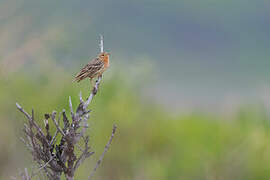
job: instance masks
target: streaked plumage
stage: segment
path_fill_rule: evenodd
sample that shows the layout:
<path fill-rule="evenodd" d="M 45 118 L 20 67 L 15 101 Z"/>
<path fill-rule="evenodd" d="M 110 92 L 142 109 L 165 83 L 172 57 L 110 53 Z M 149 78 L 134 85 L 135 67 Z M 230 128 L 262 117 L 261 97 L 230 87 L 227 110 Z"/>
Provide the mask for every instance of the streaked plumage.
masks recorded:
<path fill-rule="evenodd" d="M 74 81 L 80 82 L 82 80 L 86 78 L 90 78 L 90 79 L 92 83 L 92 79 L 96 77 L 101 76 L 104 71 L 109 67 L 109 56 L 110 54 L 106 52 L 101 52 L 97 57 L 92 60 L 82 68 L 78 74 L 75 77 Z"/>

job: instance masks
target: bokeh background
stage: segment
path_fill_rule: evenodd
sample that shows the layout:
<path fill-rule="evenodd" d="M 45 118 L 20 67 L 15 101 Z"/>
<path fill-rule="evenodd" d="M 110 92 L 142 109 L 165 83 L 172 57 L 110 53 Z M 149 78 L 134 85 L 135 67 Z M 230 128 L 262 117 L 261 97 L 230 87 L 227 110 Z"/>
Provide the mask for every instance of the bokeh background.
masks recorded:
<path fill-rule="evenodd" d="M 155 179 L 159 180 L 188 179 L 270 179 L 270 120 L 269 116 L 270 100 L 270 50 L 270 35 L 269 12 L 270 4 L 269 0 L 177 0 L 139 0 L 135 1 L 119 0 L 67 0 L 63 1 L 45 0 L 0 0 L 0 179 L 8 179 L 26 167 L 31 169 L 32 160 L 31 156 L 19 139 L 25 119 L 16 109 L 15 102 L 19 102 L 27 110 L 35 109 L 42 124 L 42 114 L 56 110 L 68 109 L 68 96 L 71 96 L 74 103 L 78 103 L 78 95 L 81 90 L 85 98 L 88 94 L 90 87 L 89 80 L 79 84 L 71 82 L 78 70 L 92 58 L 96 56 L 98 50 L 98 35 L 103 34 L 105 38 L 105 49 L 111 52 L 111 67 L 104 75 L 100 90 L 91 105 L 92 113 L 89 132 L 92 138 L 91 144 L 97 153 L 81 167 L 76 175 L 76 179 L 86 179 L 103 149 L 110 134 L 113 123 L 118 124 L 118 131 L 111 148 L 97 172 L 96 179 L 125 180 L 144 180 Z"/>

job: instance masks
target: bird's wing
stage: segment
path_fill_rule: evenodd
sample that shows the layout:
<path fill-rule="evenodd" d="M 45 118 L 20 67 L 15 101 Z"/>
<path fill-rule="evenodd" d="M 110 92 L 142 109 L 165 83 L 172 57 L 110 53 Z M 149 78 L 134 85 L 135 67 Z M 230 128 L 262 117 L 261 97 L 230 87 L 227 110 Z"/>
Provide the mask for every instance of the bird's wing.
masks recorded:
<path fill-rule="evenodd" d="M 91 78 L 95 76 L 104 66 L 104 65 L 103 61 L 102 61 L 97 58 L 94 59 L 84 66 L 81 70 L 75 77 L 75 81 L 79 81 L 78 82 L 84 79 L 85 78 L 89 77 Z"/>

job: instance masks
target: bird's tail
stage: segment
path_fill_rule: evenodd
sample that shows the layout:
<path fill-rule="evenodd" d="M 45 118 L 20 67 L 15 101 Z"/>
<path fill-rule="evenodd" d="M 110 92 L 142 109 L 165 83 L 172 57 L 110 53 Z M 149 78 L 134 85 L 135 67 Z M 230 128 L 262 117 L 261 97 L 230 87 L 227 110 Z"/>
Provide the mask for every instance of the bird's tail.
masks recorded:
<path fill-rule="evenodd" d="M 77 82 L 81 81 L 80 74 L 79 73 L 77 74 L 76 75 L 72 81 L 73 82 Z"/>
<path fill-rule="evenodd" d="M 74 82 L 80 82 L 82 80 L 80 78 L 76 77 L 71 81 Z"/>

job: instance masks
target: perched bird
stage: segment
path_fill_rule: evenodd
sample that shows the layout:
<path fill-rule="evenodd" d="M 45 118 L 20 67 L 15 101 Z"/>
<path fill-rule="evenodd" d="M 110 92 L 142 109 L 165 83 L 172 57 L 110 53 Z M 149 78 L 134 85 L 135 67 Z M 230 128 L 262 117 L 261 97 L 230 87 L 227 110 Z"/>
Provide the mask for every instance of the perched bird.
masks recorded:
<path fill-rule="evenodd" d="M 104 71 L 109 67 L 109 59 L 110 53 L 106 52 L 101 52 L 96 58 L 92 59 L 89 63 L 85 65 L 75 77 L 74 81 L 80 82 L 82 80 L 86 78 L 90 78 L 90 83 L 91 81 L 92 86 L 94 86 L 93 82 L 93 78 L 95 78 L 101 76 Z"/>

